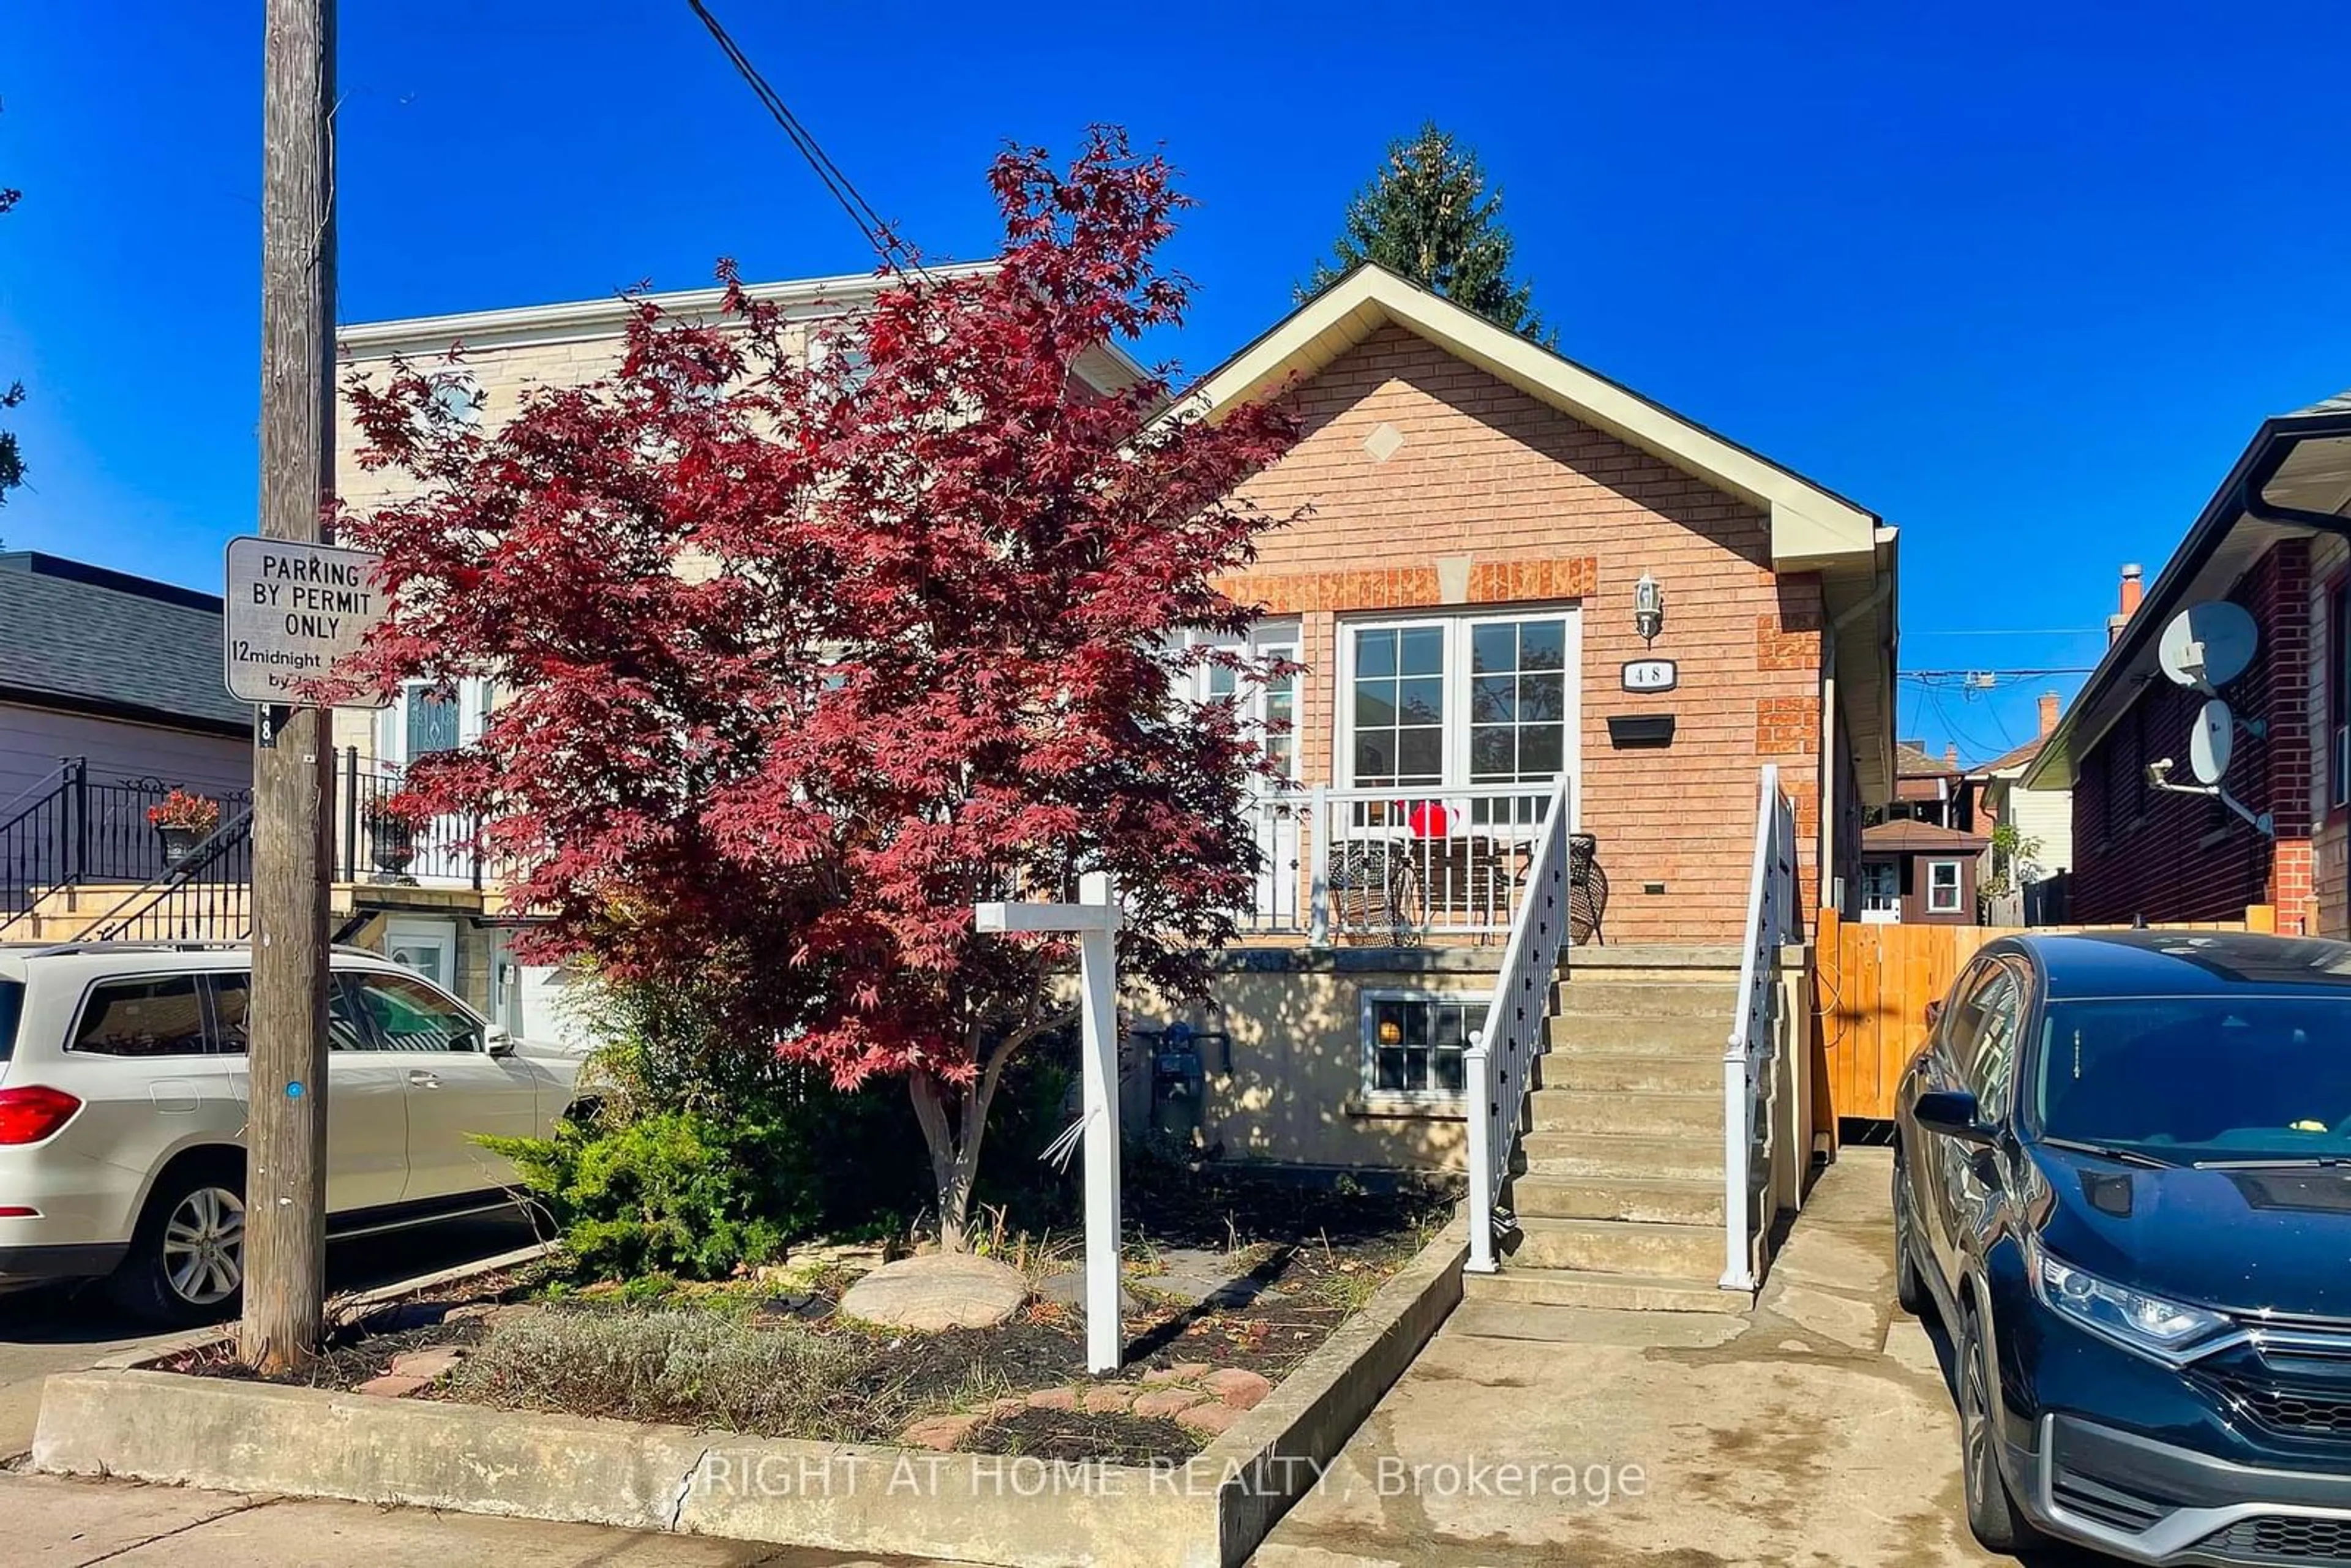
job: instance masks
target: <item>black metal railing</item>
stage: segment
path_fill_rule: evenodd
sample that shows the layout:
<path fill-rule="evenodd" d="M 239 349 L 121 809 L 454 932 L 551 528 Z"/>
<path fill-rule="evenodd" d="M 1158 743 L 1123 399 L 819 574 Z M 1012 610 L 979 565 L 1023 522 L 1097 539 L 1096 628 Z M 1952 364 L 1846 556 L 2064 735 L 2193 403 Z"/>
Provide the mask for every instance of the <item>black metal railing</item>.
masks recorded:
<path fill-rule="evenodd" d="M 0 822 L 0 934 L 23 921 L 52 895 L 95 884 L 147 884 L 173 870 L 172 851 L 147 814 L 177 786 L 161 778 L 110 776 L 93 771 L 86 758 L 73 757 L 11 802 Z M 249 790 L 219 791 L 204 786 L 197 790 L 215 800 L 227 818 L 249 807 Z"/>
<path fill-rule="evenodd" d="M 173 865 L 121 898 L 91 923 L 85 940 L 165 942 L 242 941 L 249 937 L 252 867 L 251 805 L 246 803 Z"/>
<path fill-rule="evenodd" d="M 338 757 L 334 797 L 334 873 L 338 881 L 461 886 L 480 890 L 485 881 L 477 818 L 447 814 L 413 821 L 392 813 L 389 805 L 404 786 L 397 768 L 363 761 L 356 748 L 347 748 Z"/>

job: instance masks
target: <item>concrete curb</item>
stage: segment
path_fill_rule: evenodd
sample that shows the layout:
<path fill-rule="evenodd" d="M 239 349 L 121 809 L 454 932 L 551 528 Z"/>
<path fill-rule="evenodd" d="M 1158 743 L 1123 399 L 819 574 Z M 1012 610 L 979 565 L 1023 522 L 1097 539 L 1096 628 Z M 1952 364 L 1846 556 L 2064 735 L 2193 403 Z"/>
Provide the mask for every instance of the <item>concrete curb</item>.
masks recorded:
<path fill-rule="evenodd" d="M 1238 1568 L 1332 1457 L 1459 1301 L 1467 1221 L 1458 1216 L 1263 1402 L 1186 1465 L 1155 1468 L 1037 1460 L 778 1439 L 128 1370 L 56 1375 L 45 1385 L 32 1468 L 53 1473 L 117 1476 L 231 1491 L 302 1495 L 716 1536 L 856 1552 L 954 1558 L 1032 1568 Z"/>

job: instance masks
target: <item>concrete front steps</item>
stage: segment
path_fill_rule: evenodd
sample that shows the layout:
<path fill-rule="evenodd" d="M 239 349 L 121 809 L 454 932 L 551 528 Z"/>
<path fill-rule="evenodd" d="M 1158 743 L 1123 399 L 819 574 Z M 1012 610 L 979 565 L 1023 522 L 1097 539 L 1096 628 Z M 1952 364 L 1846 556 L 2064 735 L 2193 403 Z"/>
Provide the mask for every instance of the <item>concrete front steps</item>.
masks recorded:
<path fill-rule="evenodd" d="M 1715 1312 L 1745 1311 L 1750 1295 L 1719 1287 L 1724 1259 L 1721 1058 L 1738 999 L 1736 951 L 1728 949 L 1610 947 L 1574 950 L 1557 999 L 1507 1199 L 1521 1231 L 1496 1275 L 1467 1277 L 1471 1298 L 1532 1305 Z"/>

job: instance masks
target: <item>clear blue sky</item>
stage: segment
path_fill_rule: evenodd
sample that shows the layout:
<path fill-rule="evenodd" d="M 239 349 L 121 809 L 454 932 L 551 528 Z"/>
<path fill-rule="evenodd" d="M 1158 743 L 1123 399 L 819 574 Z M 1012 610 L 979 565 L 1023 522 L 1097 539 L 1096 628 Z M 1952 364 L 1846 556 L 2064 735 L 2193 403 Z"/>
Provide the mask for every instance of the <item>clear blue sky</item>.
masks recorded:
<path fill-rule="evenodd" d="M 1006 137 L 1067 148 L 1088 120 L 1113 120 L 1168 147 L 1201 203 L 1173 251 L 1201 287 L 1189 329 L 1151 349 L 1205 369 L 1277 319 L 1388 140 L 1432 115 L 1479 147 L 1505 192 L 1525 271 L 1565 351 L 1862 502 L 1904 528 L 1904 665 L 1915 669 L 2090 664 L 2124 559 L 2159 565 L 2261 418 L 2351 385 L 2351 321 L 2339 298 L 2351 244 L 2339 147 L 2351 7 L 2197 5 L 1757 5 L 1747 0 L 1451 13 L 1417 5 L 797 7 L 720 0 L 718 14 L 872 201 L 934 256 L 984 255 L 992 231 L 981 170 Z M 0 55 L 0 181 L 26 193 L 0 228 L 0 379 L 21 376 L 32 397 L 17 415 L 33 483 L 0 510 L 0 538 L 206 587 L 217 583 L 220 541 L 252 526 L 256 455 L 259 4 L 39 5 L 18 0 Z M 722 253 L 757 278 L 864 270 L 860 242 L 677 0 L 346 0 L 342 9 L 341 317 L 350 321 L 702 284 Z M 1904 729 L 1977 757 L 2029 733 L 2035 682 L 1981 701 L 1905 686 Z"/>

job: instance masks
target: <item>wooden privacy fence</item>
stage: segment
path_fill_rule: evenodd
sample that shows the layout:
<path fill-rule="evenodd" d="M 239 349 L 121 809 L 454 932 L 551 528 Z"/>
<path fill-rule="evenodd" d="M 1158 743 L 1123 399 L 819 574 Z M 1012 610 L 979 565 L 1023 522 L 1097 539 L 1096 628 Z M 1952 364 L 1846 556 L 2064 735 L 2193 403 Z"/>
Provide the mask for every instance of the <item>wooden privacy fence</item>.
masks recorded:
<path fill-rule="evenodd" d="M 2022 928 L 1964 925 L 1847 924 L 1825 910 L 1817 916 L 1813 973 L 1815 1027 L 1815 1131 L 1834 1134 L 1838 1118 L 1882 1119 L 1892 1115 L 1898 1080 L 1925 1040 L 1927 1004 L 1944 997 L 1959 972 L 1980 947 L 2002 936 L 2022 934 Z M 2168 925 L 2164 929 L 2231 931 L 2273 929 L 2267 906 L 2253 906 L 2243 921 Z M 2038 934 L 2098 928 L 2084 926 L 2032 928 Z"/>

